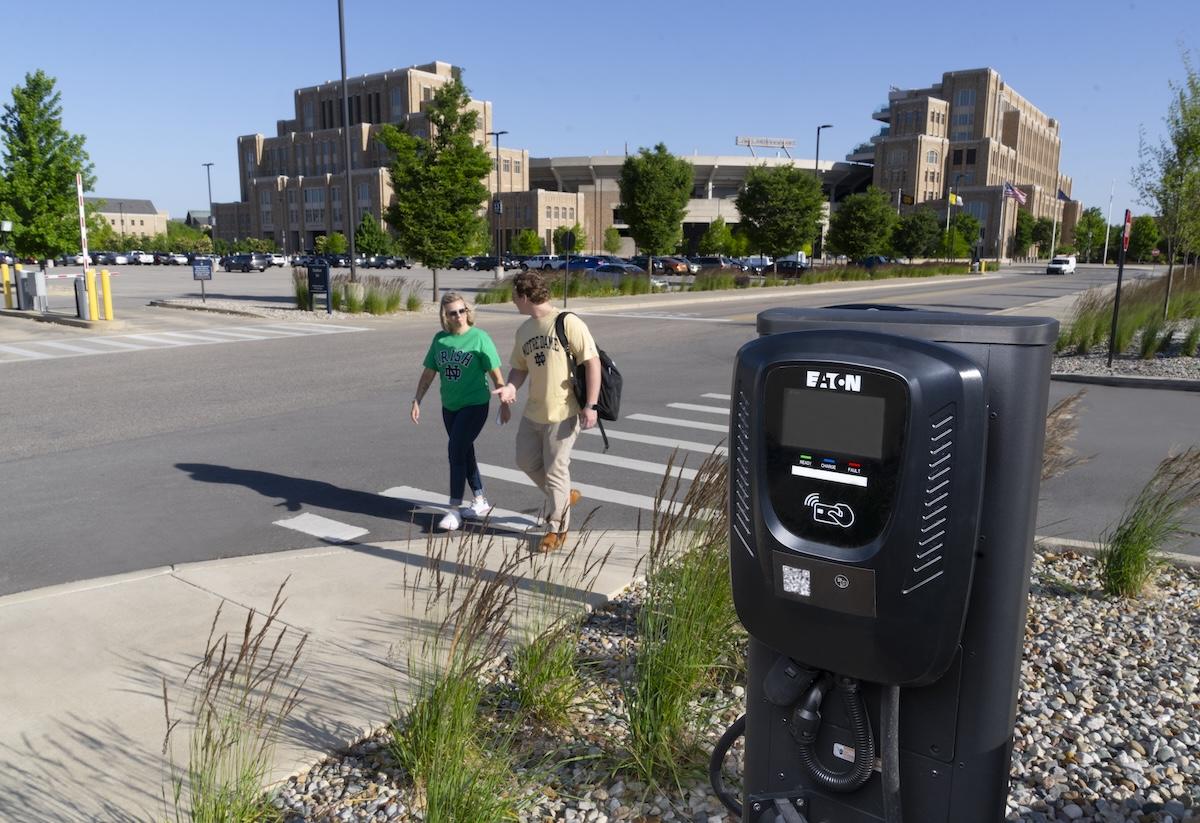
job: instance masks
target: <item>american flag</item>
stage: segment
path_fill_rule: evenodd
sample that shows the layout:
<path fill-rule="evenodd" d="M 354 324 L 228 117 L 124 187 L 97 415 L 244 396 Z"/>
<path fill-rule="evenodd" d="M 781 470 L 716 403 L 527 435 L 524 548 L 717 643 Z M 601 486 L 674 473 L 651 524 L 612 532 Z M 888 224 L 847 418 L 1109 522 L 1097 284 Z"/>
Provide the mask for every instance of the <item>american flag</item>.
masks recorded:
<path fill-rule="evenodd" d="M 1025 193 L 1023 192 L 1006 181 L 1003 185 L 1003 195 L 1006 197 L 1013 197 L 1019 204 L 1024 205 L 1027 199 Z"/>

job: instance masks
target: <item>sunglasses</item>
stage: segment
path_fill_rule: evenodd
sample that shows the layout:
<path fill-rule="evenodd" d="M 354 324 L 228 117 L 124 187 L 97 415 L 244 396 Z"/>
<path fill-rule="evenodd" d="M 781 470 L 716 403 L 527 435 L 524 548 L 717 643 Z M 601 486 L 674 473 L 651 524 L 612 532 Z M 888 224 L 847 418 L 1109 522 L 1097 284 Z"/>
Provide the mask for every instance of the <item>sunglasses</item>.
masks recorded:
<path fill-rule="evenodd" d="M 467 315 L 470 309 L 464 308 L 456 310 L 447 310 L 445 314 L 449 317 L 457 317 L 461 315 Z"/>

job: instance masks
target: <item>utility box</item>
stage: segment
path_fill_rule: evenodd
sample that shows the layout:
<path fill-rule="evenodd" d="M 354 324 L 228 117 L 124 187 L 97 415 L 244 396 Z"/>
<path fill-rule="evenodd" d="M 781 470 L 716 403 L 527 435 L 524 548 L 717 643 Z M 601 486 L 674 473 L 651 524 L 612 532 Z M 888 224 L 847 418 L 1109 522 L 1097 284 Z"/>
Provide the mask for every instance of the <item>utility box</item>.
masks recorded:
<path fill-rule="evenodd" d="M 748 663 L 743 822 L 884 823 L 902 807 L 904 820 L 925 823 L 1001 821 L 1005 808 L 1043 447 L 1050 364 L 1059 327 L 1054 319 L 915 311 L 883 306 L 845 306 L 826 309 L 776 308 L 758 314 L 759 336 L 739 350 L 732 386 L 730 449 L 731 574 L 735 606 L 751 637 Z M 899 789 L 887 782 L 889 751 L 896 762 Z M 878 771 L 876 740 L 890 740 Z"/>

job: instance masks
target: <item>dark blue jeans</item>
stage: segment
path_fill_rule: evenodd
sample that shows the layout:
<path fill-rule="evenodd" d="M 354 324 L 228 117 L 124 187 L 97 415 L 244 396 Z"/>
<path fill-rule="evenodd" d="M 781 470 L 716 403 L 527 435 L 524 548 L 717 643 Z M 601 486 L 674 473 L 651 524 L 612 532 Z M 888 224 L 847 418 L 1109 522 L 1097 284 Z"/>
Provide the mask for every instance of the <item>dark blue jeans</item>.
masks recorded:
<path fill-rule="evenodd" d="M 464 486 L 469 483 L 471 489 L 477 496 L 483 494 L 483 486 L 475 456 L 474 443 L 486 423 L 489 411 L 489 403 L 464 407 L 453 412 L 443 407 L 443 418 L 446 430 L 449 436 L 448 453 L 450 472 L 450 500 L 462 500 L 464 496 Z"/>

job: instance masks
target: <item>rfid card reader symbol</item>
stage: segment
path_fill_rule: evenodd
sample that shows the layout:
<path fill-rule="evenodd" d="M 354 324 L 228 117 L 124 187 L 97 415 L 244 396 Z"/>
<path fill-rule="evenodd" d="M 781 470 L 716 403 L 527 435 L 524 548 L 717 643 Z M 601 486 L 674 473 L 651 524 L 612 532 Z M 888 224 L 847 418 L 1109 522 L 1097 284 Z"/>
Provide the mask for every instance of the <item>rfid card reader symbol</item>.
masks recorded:
<path fill-rule="evenodd" d="M 819 523 L 838 526 L 844 528 L 848 528 L 854 523 L 855 517 L 853 510 L 846 503 L 829 504 L 820 502 L 819 493 L 813 491 L 805 499 L 804 504 L 812 509 L 814 521 Z"/>

